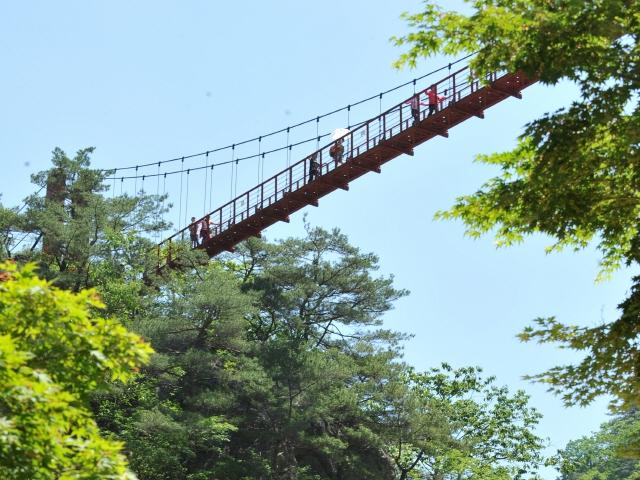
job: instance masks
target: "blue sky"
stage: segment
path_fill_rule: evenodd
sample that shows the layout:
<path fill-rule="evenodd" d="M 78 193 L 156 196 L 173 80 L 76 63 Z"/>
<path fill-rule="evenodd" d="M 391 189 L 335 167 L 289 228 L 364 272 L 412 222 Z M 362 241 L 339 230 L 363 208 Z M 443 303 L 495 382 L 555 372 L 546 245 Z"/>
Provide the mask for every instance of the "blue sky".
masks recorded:
<path fill-rule="evenodd" d="M 302 121 L 382 91 L 445 64 L 445 59 L 427 59 L 414 71 L 395 71 L 390 65 L 402 51 L 389 43 L 389 37 L 406 32 L 399 13 L 419 10 L 419 0 L 326 2 L 274 1 L 268 2 L 70 1 L 34 1 L 4 3 L 0 16 L 0 48 L 3 53 L 3 74 L 0 78 L 0 144 L 2 148 L 0 186 L 3 205 L 15 205 L 32 190 L 28 174 L 48 168 L 51 150 L 58 145 L 69 153 L 86 146 L 95 146 L 94 166 L 105 168 L 155 162 L 230 144 Z M 594 249 L 545 255 L 546 238 L 535 236 L 511 249 L 496 249 L 491 238 L 468 239 L 460 223 L 433 221 L 434 212 L 450 207 L 457 196 L 474 191 L 496 171 L 473 162 L 474 154 L 511 149 L 526 122 L 566 104 L 576 94 L 571 84 L 552 87 L 533 86 L 525 91 L 522 100 L 510 99 L 487 111 L 485 120 L 473 119 L 452 130 L 448 139 L 437 138 L 417 148 L 414 157 L 401 156 L 383 167 L 382 175 L 370 174 L 354 182 L 349 192 L 338 191 L 320 201 L 320 207 L 306 209 L 310 223 L 328 228 L 339 227 L 359 248 L 379 254 L 382 273 L 395 275 L 396 285 L 412 291 L 386 318 L 386 326 L 415 335 L 406 346 L 406 361 L 423 370 L 444 360 L 456 366 L 479 365 L 504 384 L 530 392 L 532 403 L 545 415 L 538 433 L 550 438 L 551 450 L 596 428 L 607 417 L 604 401 L 585 408 L 566 408 L 542 387 L 525 382 L 520 377 L 575 358 L 553 347 L 521 344 L 514 336 L 535 317 L 553 315 L 564 321 L 592 325 L 615 318 L 617 304 L 625 298 L 632 271 L 619 271 L 610 282 L 595 284 L 599 256 Z M 199 217 L 205 206 L 202 176 L 193 176 L 187 212 Z M 219 168 L 214 173 L 213 204 L 229 200 L 230 171 Z M 300 212 L 289 223 L 273 226 L 265 233 L 269 239 L 301 234 L 304 225 Z M 239 166 L 238 192 L 257 181 L 257 164 L 247 161 Z M 265 173 L 283 169 L 288 158 L 283 154 L 266 157 Z M 347 125 L 346 113 L 321 121 L 320 132 Z M 379 110 L 376 102 L 352 111 L 352 123 Z M 383 99 L 387 106 L 412 93 L 409 88 Z M 292 134 L 291 141 L 315 135 L 315 126 Z M 292 153 L 292 162 L 304 155 L 304 147 Z M 230 160 L 229 151 L 212 160 Z M 255 144 L 236 154 L 250 154 Z M 282 135 L 273 144 L 287 141 Z"/>

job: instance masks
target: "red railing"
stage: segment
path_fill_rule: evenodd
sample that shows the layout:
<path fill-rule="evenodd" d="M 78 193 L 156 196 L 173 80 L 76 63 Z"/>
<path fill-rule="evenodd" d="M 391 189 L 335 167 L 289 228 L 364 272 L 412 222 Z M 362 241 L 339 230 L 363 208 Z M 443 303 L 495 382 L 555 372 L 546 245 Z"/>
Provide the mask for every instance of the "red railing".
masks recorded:
<path fill-rule="evenodd" d="M 342 140 L 344 149 L 340 159 L 329 151 L 337 142 L 333 141 L 294 164 L 240 195 L 194 222 L 198 224 L 208 216 L 213 225 L 211 233 L 213 239 L 235 225 L 284 198 L 286 194 L 300 189 L 312 181 L 310 174 L 312 161 L 318 162 L 317 176 L 326 175 L 344 162 L 348 162 L 374 148 L 380 141 L 391 138 L 411 127 L 414 121 L 408 101 L 411 97 L 354 128 Z M 441 110 L 475 92 L 486 83 L 493 82 L 499 77 L 499 73 L 492 73 L 481 79 L 472 76 L 468 67 L 464 67 L 426 88 L 434 87 L 439 95 L 445 98 L 436 109 Z M 188 237 L 189 225 L 158 244 L 158 255 L 161 256 L 163 248 L 168 248 L 167 257 L 171 261 L 172 242 L 177 239 L 184 239 L 186 232 Z M 419 119 L 423 120 L 428 114 L 428 107 L 420 105 Z M 424 101 L 424 95 L 419 98 Z"/>

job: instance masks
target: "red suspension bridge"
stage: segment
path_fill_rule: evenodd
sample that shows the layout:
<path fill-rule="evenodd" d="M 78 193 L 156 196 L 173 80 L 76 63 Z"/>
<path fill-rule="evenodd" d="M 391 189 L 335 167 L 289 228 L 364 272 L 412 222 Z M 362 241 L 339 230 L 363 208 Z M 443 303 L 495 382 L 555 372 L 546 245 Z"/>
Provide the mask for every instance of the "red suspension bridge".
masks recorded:
<path fill-rule="evenodd" d="M 483 118 L 486 109 L 509 97 L 521 98 L 521 91 L 536 81 L 521 73 L 495 72 L 481 78 L 474 76 L 467 66 L 454 72 L 429 87 L 442 96 L 434 112 L 430 112 L 428 106 L 418 102 L 418 116 L 411 113 L 412 97 L 353 128 L 341 139 L 328 144 L 243 193 L 194 222 L 198 225 L 204 221 L 211 226 L 209 235 L 204 238 L 200 246 L 211 258 L 225 251 L 232 252 L 237 244 L 253 236 L 259 236 L 264 229 L 279 221 L 288 222 L 291 214 L 309 205 L 317 206 L 320 198 L 338 189 L 348 190 L 350 182 L 369 172 L 380 173 L 383 164 L 402 154 L 412 155 L 415 147 L 436 136 L 448 137 L 448 130 L 472 117 Z M 159 243 L 157 249 L 159 265 L 174 263 L 176 249 L 175 242 L 189 236 L 189 225 Z"/>
<path fill-rule="evenodd" d="M 380 173 L 383 164 L 402 154 L 412 155 L 415 147 L 437 136 L 448 137 L 448 130 L 472 117 L 484 118 L 484 110 L 510 97 L 521 98 L 521 91 L 537 81 L 519 72 L 493 72 L 480 79 L 466 65 L 434 83 L 421 85 L 424 90 L 416 90 L 417 81 L 465 61 L 468 56 L 453 63 L 374 96 L 283 129 L 217 149 L 162 161 L 108 170 L 112 183 L 112 196 L 116 195 L 116 183 L 120 184 L 121 196 L 125 180 L 134 182 L 134 194 L 145 194 L 145 180 L 156 182 L 156 198 L 165 198 L 168 176 L 179 179 L 179 196 L 178 231 L 161 241 L 158 233 L 156 251 L 159 267 L 175 265 L 179 252 L 183 252 L 194 228 L 207 225 L 209 230 L 196 245 L 211 257 L 226 251 L 232 252 L 237 244 L 252 236 L 259 236 L 264 229 L 279 221 L 288 222 L 291 214 L 309 205 L 318 206 L 319 199 L 338 189 L 348 190 L 350 182 L 369 172 Z M 191 223 L 187 223 L 189 192 L 189 173 L 204 173 L 204 198 L 203 212 L 210 212 Z M 212 210 L 213 167 L 231 166 L 231 200 Z M 344 129 L 340 137 L 321 146 L 320 141 L 330 135 L 319 133 L 319 119 L 347 111 L 348 129 Z M 237 195 L 238 162 L 257 158 L 259 173 L 257 185 Z M 377 99 L 380 103 L 380 113 L 353 126 L 349 125 L 351 108 Z M 282 151 L 287 153 L 287 167 L 263 181 L 265 156 Z M 382 112 L 382 96 L 413 84 L 412 96 Z M 290 131 L 305 126 L 315 127 L 315 136 L 299 141 L 290 141 Z M 304 149 L 309 142 L 316 142 L 316 150 L 291 164 L 292 146 Z M 267 149 L 265 140 L 286 133 L 286 145 Z M 238 157 L 238 146 L 257 145 L 259 153 Z M 231 159 L 216 163 L 212 161 L 213 154 L 227 150 L 231 152 Z M 198 158 L 205 159 L 205 165 L 185 169 L 185 160 Z M 423 103 L 427 90 L 438 96 L 440 101 L 435 104 Z M 160 171 L 163 165 L 179 162 L 180 167 L 171 171 Z M 8 250 L 10 255 L 31 233 L 27 233 Z M 57 188 L 47 181 L 47 198 Z M 117 171 L 135 171 L 129 176 L 116 176 Z M 186 179 L 183 211 L 183 175 Z M 32 251 L 40 240 L 41 234 L 33 243 Z M 148 171 L 157 168 L 157 173 Z"/>

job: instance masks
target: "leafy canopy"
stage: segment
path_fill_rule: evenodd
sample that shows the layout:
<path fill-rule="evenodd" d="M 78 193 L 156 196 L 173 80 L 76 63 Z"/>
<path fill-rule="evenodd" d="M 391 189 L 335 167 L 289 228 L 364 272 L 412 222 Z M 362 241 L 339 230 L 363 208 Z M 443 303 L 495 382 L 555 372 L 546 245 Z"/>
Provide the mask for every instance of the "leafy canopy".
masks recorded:
<path fill-rule="evenodd" d="M 88 152 L 80 152 L 73 160 L 56 151 L 53 169 L 37 177 L 50 186 L 44 199 L 30 198 L 25 213 L 5 209 L 7 225 L 34 233 L 34 248 L 21 251 L 19 260 L 34 259 L 52 284 L 68 290 L 58 292 L 65 298 L 97 299 L 81 288 L 93 286 L 106 304 L 105 317 L 122 317 L 128 326 L 153 343 L 156 353 L 128 384 L 114 380 L 128 377 L 128 370 L 118 370 L 117 356 L 78 341 L 104 325 L 116 333 L 126 333 L 113 321 L 91 316 L 91 324 L 59 336 L 57 323 L 39 334 L 43 341 L 23 346 L 56 361 L 41 368 L 53 367 L 70 400 L 61 407 L 67 416 L 76 407 L 87 416 L 83 432 L 99 434 L 83 404 L 88 399 L 100 429 L 125 443 L 130 468 L 145 480 L 202 480 L 210 478 L 304 480 L 406 479 L 417 474 L 439 480 L 477 477 L 499 479 L 535 471 L 541 443 L 533 433 L 538 416 L 521 393 L 511 394 L 480 378 L 477 369 L 416 373 L 401 361 L 401 342 L 407 336 L 381 328 L 383 315 L 407 292 L 394 287 L 393 278 L 378 275 L 378 258 L 351 245 L 342 233 L 307 226 L 307 236 L 271 243 L 254 238 L 238 247 L 236 254 L 208 262 L 197 252 L 182 252 L 173 267 L 156 276 L 147 255 L 150 242 L 143 238 L 160 225 L 152 207 L 160 206 L 158 198 L 103 197 L 102 173 L 89 169 Z M 110 361 L 115 362 L 106 370 L 96 367 Z M 54 314 L 47 323 L 65 318 Z M 112 462 L 124 468 L 121 456 Z M 117 454 L 119 445 L 106 441 Z M 99 345 L 112 345 L 103 338 Z"/>
<path fill-rule="evenodd" d="M 528 405 L 528 397 L 522 390 L 510 395 L 508 388 L 496 386 L 494 377 L 483 378 L 480 369 L 471 367 L 455 369 L 446 364 L 425 372 L 416 372 L 410 369 L 371 407 L 376 417 L 384 426 L 380 433 L 386 438 L 386 452 L 393 460 L 400 474 L 398 478 L 448 479 L 470 478 L 497 479 L 525 478 L 527 474 L 534 476 L 542 460 L 540 453 L 544 442 L 533 433 L 541 415 Z"/>
<path fill-rule="evenodd" d="M 377 275 L 377 257 L 357 250 L 340 232 L 308 227 L 306 236 L 273 243 L 254 238 L 239 246 L 236 253 L 190 269 L 174 270 L 157 279 L 157 289 L 149 292 L 148 306 L 130 324 L 152 341 L 157 353 L 134 384 L 97 395 L 93 400 L 100 426 L 126 442 L 132 468 L 145 480 L 198 480 L 206 478 L 320 480 L 405 479 L 418 474 L 439 480 L 477 477 L 502 479 L 515 472 L 533 472 L 539 460 L 540 442 L 533 432 L 538 416 L 521 393 L 512 395 L 481 378 L 478 369 L 452 370 L 448 368 L 419 374 L 401 362 L 401 334 L 380 328 L 381 318 L 405 292 L 394 287 L 391 278 Z"/>
<path fill-rule="evenodd" d="M 420 13 L 403 15 L 412 31 L 393 40 L 408 49 L 397 62 L 397 66 L 414 66 L 420 58 L 438 53 L 455 54 L 478 51 L 471 63 L 472 70 L 481 73 L 499 70 L 522 71 L 550 86 L 567 79 L 578 87 L 581 97 L 570 104 L 529 123 L 515 148 L 511 151 L 479 156 L 479 161 L 500 167 L 501 173 L 487 182 L 474 193 L 460 197 L 449 211 L 438 213 L 439 218 L 462 220 L 473 238 L 488 233 L 494 234 L 498 245 L 505 246 L 521 241 L 528 235 L 542 233 L 553 239 L 551 250 L 567 247 L 580 249 L 595 241 L 602 254 L 602 278 L 624 263 L 636 266 L 640 260 L 640 114 L 639 106 L 640 92 L 640 2 L 636 0 L 473 0 L 467 0 L 467 13 L 446 10 L 428 0 Z M 521 335 L 521 339 L 554 342 L 585 353 L 585 359 L 577 365 L 560 366 L 535 377 L 562 393 L 567 404 L 588 403 L 596 394 L 609 393 L 617 396 L 614 406 L 640 399 L 640 372 L 638 365 L 638 279 L 634 279 L 633 295 L 621 305 L 623 316 L 612 323 L 594 328 L 567 326 L 554 319 L 540 319 L 536 328 L 529 328 Z"/>
<path fill-rule="evenodd" d="M 55 282 L 59 287 L 76 291 L 101 285 L 105 288 L 118 288 L 113 279 L 124 275 L 130 282 L 119 285 L 120 295 L 111 299 L 108 306 L 120 314 L 129 314 L 141 289 L 139 272 L 144 271 L 148 255 L 143 253 L 153 244 L 147 239 L 168 228 L 162 217 L 166 207 L 163 196 L 140 194 L 133 197 L 126 195 L 104 195 L 108 188 L 105 180 L 111 172 L 91 168 L 90 159 L 93 148 L 80 149 L 73 158 L 57 147 L 52 154 L 52 168 L 32 176 L 32 182 L 40 187 L 43 194 L 34 194 L 26 198 L 22 208 L 0 208 L 0 242 L 5 246 L 0 257 L 12 257 L 22 262 L 33 261 L 38 263 L 40 275 Z"/>
<path fill-rule="evenodd" d="M 129 332 L 116 321 L 100 317 L 95 313 L 104 306 L 93 290 L 74 293 L 60 290 L 35 275 L 33 264 L 20 269 L 13 263 L 1 263 L 4 281 L 0 285 L 0 477 L 8 479 L 25 479 L 134 478 L 127 470 L 120 443 L 103 438 L 87 407 L 88 393 L 113 381 L 130 381 L 139 366 L 149 359 L 151 348 L 136 335 Z"/>
<path fill-rule="evenodd" d="M 555 459 L 556 467 L 560 474 L 559 480 L 588 480 L 601 478 L 609 480 L 640 480 L 640 451 L 637 447 L 640 434 L 640 413 L 636 410 L 616 417 L 601 426 L 600 430 L 591 435 L 569 442 L 565 448 L 559 451 Z"/>

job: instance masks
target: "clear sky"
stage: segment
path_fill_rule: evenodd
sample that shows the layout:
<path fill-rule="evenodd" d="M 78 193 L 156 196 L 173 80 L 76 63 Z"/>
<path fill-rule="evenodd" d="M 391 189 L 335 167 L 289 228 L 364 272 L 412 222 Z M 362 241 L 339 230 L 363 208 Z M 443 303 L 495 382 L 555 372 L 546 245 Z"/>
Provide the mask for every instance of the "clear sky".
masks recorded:
<path fill-rule="evenodd" d="M 370 96 L 445 64 L 445 59 L 427 59 L 414 71 L 395 71 L 390 65 L 402 51 L 388 42 L 391 36 L 407 32 L 399 13 L 419 10 L 419 0 L 283 1 L 214 2 L 210 1 L 33 1 L 4 3 L 0 9 L 0 49 L 4 68 L 0 80 L 0 190 L 4 206 L 15 205 L 32 190 L 28 174 L 48 168 L 51 150 L 58 145 L 69 153 L 86 146 L 95 146 L 94 165 L 103 168 L 128 166 L 196 153 L 273 131 Z M 467 239 L 460 223 L 433 221 L 434 212 L 449 207 L 457 196 L 474 191 L 496 171 L 473 162 L 474 154 L 509 149 L 527 121 L 567 104 L 576 92 L 570 84 L 553 87 L 534 86 L 524 91 L 523 100 L 510 99 L 487 111 L 484 120 L 472 119 L 450 131 L 449 139 L 437 138 L 417 148 L 415 157 L 401 156 L 383 167 L 382 175 L 370 174 L 354 182 L 348 192 L 338 191 L 320 201 L 320 207 L 306 209 L 310 223 L 328 228 L 339 227 L 355 245 L 379 255 L 382 273 L 395 275 L 396 285 L 412 291 L 385 319 L 386 326 L 415 335 L 406 345 L 406 360 L 421 370 L 445 361 L 457 366 L 480 365 L 500 383 L 529 391 L 532 403 L 545 415 L 538 433 L 550 439 L 550 451 L 592 430 L 607 418 L 603 400 L 589 407 L 567 409 L 541 386 L 524 382 L 520 377 L 575 358 L 568 351 L 519 343 L 515 335 L 535 317 L 554 315 L 563 321 L 592 325 L 615 318 L 617 304 L 624 300 L 632 271 L 619 271 L 610 282 L 594 284 L 599 258 L 595 250 L 544 255 L 550 240 L 537 236 L 512 249 L 496 249 L 491 238 Z M 320 122 L 321 133 L 376 113 L 380 106 L 375 102 Z M 203 193 L 204 176 L 192 174 L 190 202 L 183 211 L 198 217 L 209 204 Z M 230 199 L 230 170 L 221 167 L 214 172 L 213 206 Z M 300 234 L 304 225 L 301 212 L 288 224 L 275 225 L 265 232 L 269 239 Z M 238 192 L 257 182 L 257 163 L 247 161 L 239 165 Z M 265 175 L 283 168 L 287 160 L 285 153 L 265 158 Z M 385 97 L 383 107 L 411 94 L 408 88 L 394 96 Z M 291 141 L 316 135 L 314 127 L 292 134 Z M 292 162 L 302 157 L 314 144 L 292 152 Z M 236 152 L 238 156 L 255 153 L 254 144 Z M 228 151 L 212 157 L 215 162 L 232 158 Z M 275 145 L 287 142 L 283 135 L 270 140 Z M 174 184 L 170 184 L 173 202 L 179 204 Z M 144 188 L 152 192 L 158 186 L 150 181 Z M 124 181 L 123 190 L 132 191 L 133 185 Z M 203 165 L 198 159 L 187 166 Z"/>

